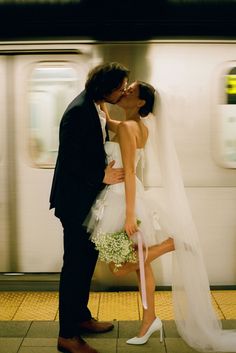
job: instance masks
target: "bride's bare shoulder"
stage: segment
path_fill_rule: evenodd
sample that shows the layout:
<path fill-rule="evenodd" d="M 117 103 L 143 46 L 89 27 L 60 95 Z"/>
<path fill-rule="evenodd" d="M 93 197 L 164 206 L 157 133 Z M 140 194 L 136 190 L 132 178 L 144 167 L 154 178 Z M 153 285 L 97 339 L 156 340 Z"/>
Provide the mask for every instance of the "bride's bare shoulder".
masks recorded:
<path fill-rule="evenodd" d="M 128 120 L 130 121 L 124 121 L 120 123 L 117 132 L 117 137 L 119 141 L 124 140 L 125 143 L 131 144 L 135 144 L 137 148 L 143 148 L 147 140 L 148 134 L 148 130 L 145 125 L 139 123 L 133 120 Z"/>
<path fill-rule="evenodd" d="M 137 135 L 135 124 L 133 124 L 133 121 L 124 121 L 120 123 L 117 130 L 117 136 L 119 143 L 125 144 L 135 144 L 136 146 L 136 133 Z"/>
<path fill-rule="evenodd" d="M 134 133 L 137 128 L 137 123 L 134 121 L 122 121 L 119 125 L 117 131 L 118 134 L 121 134 Z"/>

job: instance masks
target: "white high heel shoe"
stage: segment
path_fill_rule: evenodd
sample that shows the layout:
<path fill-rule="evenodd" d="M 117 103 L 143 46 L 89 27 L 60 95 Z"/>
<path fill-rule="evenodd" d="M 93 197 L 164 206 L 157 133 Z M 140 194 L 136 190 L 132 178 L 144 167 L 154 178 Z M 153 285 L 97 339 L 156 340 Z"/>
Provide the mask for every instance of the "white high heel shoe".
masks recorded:
<path fill-rule="evenodd" d="M 140 345 L 145 344 L 153 333 L 156 331 L 160 331 L 160 342 L 164 341 L 163 340 L 163 328 L 162 321 L 157 317 L 153 322 L 149 328 L 144 336 L 140 337 L 134 337 L 126 341 L 127 344 Z"/>

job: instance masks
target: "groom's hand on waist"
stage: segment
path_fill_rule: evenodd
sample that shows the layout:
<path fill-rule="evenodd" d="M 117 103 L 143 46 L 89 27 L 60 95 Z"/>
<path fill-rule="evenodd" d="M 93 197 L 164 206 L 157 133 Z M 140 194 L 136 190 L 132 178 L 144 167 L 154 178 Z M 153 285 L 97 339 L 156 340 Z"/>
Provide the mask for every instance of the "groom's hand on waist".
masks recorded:
<path fill-rule="evenodd" d="M 123 168 L 113 168 L 115 162 L 113 159 L 113 161 L 109 163 L 105 170 L 105 174 L 104 176 L 103 183 L 108 184 L 114 184 L 119 183 L 124 181 L 124 172 Z"/>

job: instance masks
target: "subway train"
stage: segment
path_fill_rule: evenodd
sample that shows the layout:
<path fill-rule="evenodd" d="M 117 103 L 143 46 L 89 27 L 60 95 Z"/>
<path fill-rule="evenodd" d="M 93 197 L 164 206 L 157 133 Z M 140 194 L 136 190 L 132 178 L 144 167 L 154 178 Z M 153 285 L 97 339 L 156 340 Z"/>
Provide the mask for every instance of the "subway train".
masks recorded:
<path fill-rule="evenodd" d="M 61 117 L 68 104 L 84 87 L 87 74 L 91 68 L 102 62 L 119 61 L 131 70 L 130 82 L 137 79 L 149 82 L 166 94 L 171 110 L 169 118 L 183 176 L 184 183 L 194 220 L 196 224 L 211 285 L 236 286 L 236 39 L 189 39 L 155 39 L 135 41 L 103 41 L 88 39 L 58 39 L 18 41 L 2 41 L 0 47 L 0 262 L 0 273 L 5 274 L 54 274 L 60 272 L 63 253 L 62 245 L 63 241 L 61 224 L 49 208 L 49 195 L 58 147 L 58 129 Z M 106 264 L 99 262 L 94 273 L 93 284 L 95 289 L 119 288 L 136 285 L 136 277 L 132 274 L 124 278 L 115 278 L 109 271 Z M 168 287 L 171 283 L 171 255 L 167 254 L 153 262 L 153 267 L 157 285 Z M 158 177 L 146 178 L 145 187 L 158 197 L 161 196 L 161 184 Z M 112 115 L 122 120 L 122 111 L 113 105 L 110 109 Z"/>

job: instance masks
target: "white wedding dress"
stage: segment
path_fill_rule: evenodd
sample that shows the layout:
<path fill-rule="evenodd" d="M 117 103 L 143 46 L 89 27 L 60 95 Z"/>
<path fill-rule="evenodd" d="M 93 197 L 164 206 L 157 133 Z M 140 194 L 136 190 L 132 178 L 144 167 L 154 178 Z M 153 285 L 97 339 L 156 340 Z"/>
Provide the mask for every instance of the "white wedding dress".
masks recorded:
<path fill-rule="evenodd" d="M 153 167 L 156 163 L 161 176 L 161 183 L 164 194 L 164 202 L 161 206 L 157 197 L 152 200 L 149 193 L 145 190 L 140 180 L 136 177 L 136 216 L 141 222 L 140 227 L 146 246 L 156 244 L 170 236 L 174 238 L 175 249 L 172 253 L 172 290 L 175 321 L 180 336 L 192 347 L 199 351 L 210 352 L 236 352 L 236 330 L 223 330 L 221 324 L 212 305 L 208 278 L 197 231 L 185 191 L 180 167 L 174 144 L 164 104 L 158 116 L 154 107 L 154 113 L 143 120 L 149 131 L 149 137 L 144 150 L 136 149 L 136 171 L 139 163 L 144 164 L 145 174 L 149 169 L 152 173 Z M 85 222 L 91 234 L 92 239 L 102 233 L 119 231 L 123 229 L 125 218 L 125 192 L 124 183 L 108 186 L 99 194 Z M 122 167 L 121 151 L 118 143 L 112 142 L 106 142 L 105 147 L 109 163 L 112 159 L 116 161 L 115 167 Z M 162 211 L 165 204 L 165 212 Z"/>
<path fill-rule="evenodd" d="M 112 233 L 120 231 L 124 229 L 125 217 L 125 187 L 124 182 L 107 186 L 106 188 L 100 192 L 85 222 L 87 229 L 91 234 L 91 241 L 95 240 L 100 234 Z M 139 228 L 143 236 L 143 240 L 146 246 L 150 246 L 161 242 L 163 239 L 168 237 L 168 220 L 160 206 L 153 202 L 151 200 L 144 188 L 141 180 L 136 176 L 136 218 L 141 221 Z M 109 141 L 105 143 L 105 150 L 107 155 L 108 163 L 115 159 L 114 168 L 122 168 L 122 160 L 120 146 L 117 142 Z M 145 162 L 144 159 L 144 149 L 136 149 L 136 169 L 140 168 L 142 169 Z"/>

